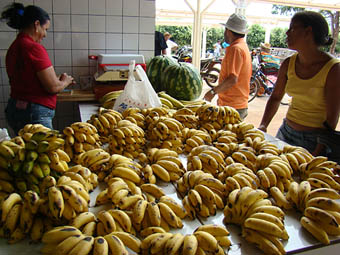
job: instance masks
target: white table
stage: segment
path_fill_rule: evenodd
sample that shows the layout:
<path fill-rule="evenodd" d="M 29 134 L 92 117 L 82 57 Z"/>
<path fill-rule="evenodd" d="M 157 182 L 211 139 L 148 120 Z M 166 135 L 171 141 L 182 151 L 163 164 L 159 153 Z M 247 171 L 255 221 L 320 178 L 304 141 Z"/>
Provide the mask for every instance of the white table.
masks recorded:
<path fill-rule="evenodd" d="M 291 212 L 286 213 L 285 222 L 285 226 L 290 237 L 284 244 L 287 254 L 316 255 L 324 254 L 331 255 L 335 255 L 340 253 L 340 237 L 331 239 L 331 244 L 327 246 L 321 244 L 305 230 L 300 225 L 299 220 L 301 216 L 296 212 Z M 229 237 L 232 244 L 228 254 L 233 255 L 245 254 L 252 255 L 262 254 L 262 252 L 253 245 L 245 241 L 241 236 L 241 227 L 234 225 L 227 225 L 226 227 L 231 233 Z M 9 245 L 6 243 L 6 239 L 0 239 L 0 255 L 24 255 L 28 254 L 32 255 L 39 254 L 39 250 L 42 244 L 29 244 L 28 239 L 14 245 Z M 185 234 L 192 233 L 196 228 L 202 224 L 216 224 L 223 225 L 223 213 L 220 209 L 215 216 L 208 217 L 207 219 L 200 218 L 193 221 L 187 220 L 188 219 L 183 220 L 183 229 L 173 229 L 170 231 L 174 233 L 178 232 Z M 80 103 L 79 108 L 82 122 L 88 120 L 92 114 L 97 113 L 98 109 L 98 105 Z M 176 191 L 175 186 L 170 183 L 158 183 L 164 189 L 165 193 L 180 202 L 181 197 Z M 275 137 L 265 134 L 266 139 L 280 147 L 284 145 L 284 143 Z M 90 194 L 91 198 L 90 206 L 94 205 L 96 196 L 100 191 L 103 186 L 99 186 Z M 102 206 L 98 207 L 90 207 L 90 211 L 97 212 L 103 209 L 105 207 Z M 186 161 L 183 157 L 182 161 Z"/>

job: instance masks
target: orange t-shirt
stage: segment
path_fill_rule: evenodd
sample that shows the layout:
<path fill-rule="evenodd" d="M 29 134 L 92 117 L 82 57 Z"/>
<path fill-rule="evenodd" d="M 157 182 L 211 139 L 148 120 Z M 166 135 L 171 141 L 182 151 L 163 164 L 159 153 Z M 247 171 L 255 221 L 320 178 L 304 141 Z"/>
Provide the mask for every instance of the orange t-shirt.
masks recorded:
<path fill-rule="evenodd" d="M 225 56 L 222 61 L 221 65 L 221 69 L 219 79 L 219 83 L 226 79 L 229 75 L 233 74 L 238 77 L 238 82 L 233 86 L 226 91 L 218 94 L 219 98 L 218 99 L 217 104 L 222 106 L 227 105 L 235 108 L 236 109 L 243 109 L 248 107 L 248 101 L 250 86 L 249 86 L 252 73 L 252 69 L 251 58 L 248 46 L 243 38 L 239 38 L 233 42 L 230 46 L 226 48 L 226 52 Z"/>

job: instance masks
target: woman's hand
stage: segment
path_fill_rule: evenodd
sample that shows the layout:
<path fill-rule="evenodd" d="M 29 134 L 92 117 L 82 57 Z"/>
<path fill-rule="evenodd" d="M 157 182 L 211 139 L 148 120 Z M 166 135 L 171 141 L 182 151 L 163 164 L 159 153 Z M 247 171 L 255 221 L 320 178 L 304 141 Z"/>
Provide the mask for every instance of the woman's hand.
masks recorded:
<path fill-rule="evenodd" d="M 211 91 L 209 91 L 204 95 L 204 99 L 207 101 L 211 102 L 211 101 L 214 97 L 215 95 L 212 94 Z"/>
<path fill-rule="evenodd" d="M 66 83 L 67 85 L 68 86 L 72 84 L 75 84 L 74 78 L 72 76 L 68 75 L 65 73 L 64 73 L 59 76 L 59 80 Z"/>
<path fill-rule="evenodd" d="M 257 128 L 260 130 L 266 133 L 267 131 L 267 127 L 263 125 L 261 125 Z"/>

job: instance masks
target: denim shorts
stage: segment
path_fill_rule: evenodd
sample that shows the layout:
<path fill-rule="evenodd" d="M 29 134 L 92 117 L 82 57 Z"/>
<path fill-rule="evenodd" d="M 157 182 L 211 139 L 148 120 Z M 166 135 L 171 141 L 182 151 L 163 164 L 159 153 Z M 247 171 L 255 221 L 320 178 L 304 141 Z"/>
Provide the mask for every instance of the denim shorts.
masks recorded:
<path fill-rule="evenodd" d="M 9 125 L 17 135 L 19 130 L 29 123 L 34 124 L 41 124 L 49 128 L 53 129 L 52 122 L 55 114 L 55 110 L 35 103 L 28 103 L 25 109 L 18 109 L 16 105 L 17 105 L 17 99 L 9 98 L 7 106 L 5 110 L 6 118 Z"/>
<path fill-rule="evenodd" d="M 241 109 L 236 109 L 238 112 L 242 120 L 243 120 L 247 117 L 248 113 L 248 108 L 245 108 Z"/>
<path fill-rule="evenodd" d="M 297 131 L 288 125 L 286 120 L 284 120 L 275 137 L 291 145 L 296 146 L 304 147 L 306 149 L 310 152 L 314 151 L 318 142 L 317 143 L 317 139 L 319 132 L 315 131 Z"/>

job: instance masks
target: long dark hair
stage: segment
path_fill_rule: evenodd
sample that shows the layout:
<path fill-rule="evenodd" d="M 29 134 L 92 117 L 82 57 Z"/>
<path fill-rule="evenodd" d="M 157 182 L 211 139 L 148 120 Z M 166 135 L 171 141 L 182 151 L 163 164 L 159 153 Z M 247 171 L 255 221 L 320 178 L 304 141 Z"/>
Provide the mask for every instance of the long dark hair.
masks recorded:
<path fill-rule="evenodd" d="M 301 11 L 303 12 L 298 12 L 293 16 L 292 21 L 293 22 L 298 22 L 302 24 L 305 28 L 310 26 L 312 29 L 313 34 L 315 43 L 319 46 L 328 46 L 332 44 L 333 40 L 329 34 L 329 27 L 327 22 L 323 16 L 320 13 L 311 11 Z"/>
<path fill-rule="evenodd" d="M 31 5 L 24 7 L 24 5 L 20 3 L 13 3 L 11 4 L 4 8 L 6 9 L 1 13 L 1 20 L 6 20 L 8 26 L 14 29 L 18 29 L 20 30 L 28 27 L 38 20 L 39 21 L 41 26 L 45 24 L 50 18 L 47 12 L 41 8 L 37 6 Z"/>

